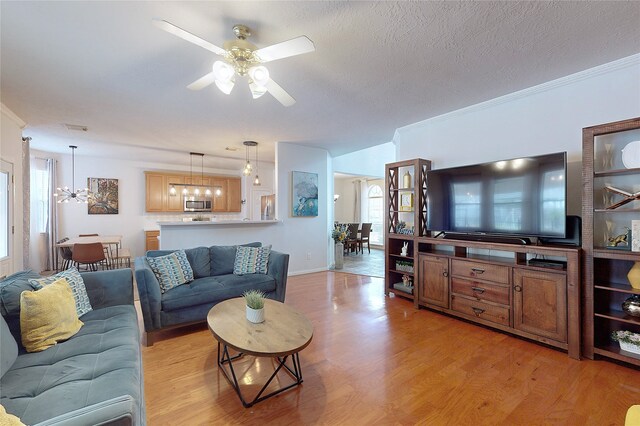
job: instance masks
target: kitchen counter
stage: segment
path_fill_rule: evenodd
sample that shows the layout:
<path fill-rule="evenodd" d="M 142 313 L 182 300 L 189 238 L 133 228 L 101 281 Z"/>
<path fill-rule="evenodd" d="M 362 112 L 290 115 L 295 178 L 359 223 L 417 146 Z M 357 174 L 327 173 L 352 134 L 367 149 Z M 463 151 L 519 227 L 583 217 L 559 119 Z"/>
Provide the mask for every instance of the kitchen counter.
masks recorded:
<path fill-rule="evenodd" d="M 160 227 L 167 226 L 205 226 L 212 225 L 216 226 L 225 225 L 253 225 L 257 224 L 266 225 L 278 223 L 282 223 L 278 220 L 216 220 L 214 221 L 158 221 L 157 223 Z"/>
<path fill-rule="evenodd" d="M 258 241 L 266 245 L 271 244 L 275 246 L 284 233 L 280 226 L 284 226 L 282 220 L 216 220 L 214 221 L 160 221 L 156 222 L 160 229 L 160 249 L 166 249 L 170 250 L 202 246 L 207 247 L 214 245 L 235 245 Z"/>

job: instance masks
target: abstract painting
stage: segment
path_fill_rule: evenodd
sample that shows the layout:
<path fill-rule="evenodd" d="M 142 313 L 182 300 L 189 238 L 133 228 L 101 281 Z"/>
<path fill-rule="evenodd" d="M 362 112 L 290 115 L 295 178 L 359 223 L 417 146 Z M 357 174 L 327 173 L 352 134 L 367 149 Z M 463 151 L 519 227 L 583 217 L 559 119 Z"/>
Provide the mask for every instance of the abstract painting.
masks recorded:
<path fill-rule="evenodd" d="M 292 216 L 299 217 L 318 216 L 318 173 L 312 173 L 293 171 L 292 174 Z"/>
<path fill-rule="evenodd" d="M 89 190 L 88 203 L 88 214 L 118 214 L 118 179 L 98 178 L 88 178 L 88 186 Z"/>

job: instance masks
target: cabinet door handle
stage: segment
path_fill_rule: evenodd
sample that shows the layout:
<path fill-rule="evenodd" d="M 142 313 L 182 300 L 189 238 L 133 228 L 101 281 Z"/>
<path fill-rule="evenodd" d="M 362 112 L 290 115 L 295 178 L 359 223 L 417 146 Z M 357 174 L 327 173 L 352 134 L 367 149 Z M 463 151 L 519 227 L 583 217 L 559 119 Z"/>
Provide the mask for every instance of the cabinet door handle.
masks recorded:
<path fill-rule="evenodd" d="M 522 290 L 522 287 L 519 285 L 515 285 L 514 287 L 514 291 L 519 292 L 523 291 Z"/>
<path fill-rule="evenodd" d="M 485 289 L 484 288 L 476 287 L 471 287 L 471 288 L 473 291 L 481 294 L 485 292 Z"/>
<path fill-rule="evenodd" d="M 472 309 L 475 315 L 478 317 L 483 313 L 486 311 L 483 309 L 473 307 Z"/>
<path fill-rule="evenodd" d="M 485 270 L 484 269 L 472 267 L 471 270 L 473 273 L 477 274 L 481 274 L 485 272 Z"/>
<path fill-rule="evenodd" d="M 442 274 L 443 277 L 448 277 L 448 275 L 449 275 L 447 270 L 444 270 Z"/>

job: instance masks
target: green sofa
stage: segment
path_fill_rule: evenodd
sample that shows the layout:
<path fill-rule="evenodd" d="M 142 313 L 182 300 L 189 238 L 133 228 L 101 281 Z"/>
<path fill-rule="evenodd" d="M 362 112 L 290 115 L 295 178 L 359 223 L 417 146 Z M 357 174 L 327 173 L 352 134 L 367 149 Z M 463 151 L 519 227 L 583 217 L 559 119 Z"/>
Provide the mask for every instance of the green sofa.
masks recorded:
<path fill-rule="evenodd" d="M 0 402 L 8 412 L 20 418 L 23 423 L 30 425 L 142 425 L 146 424 L 140 339 L 136 310 L 133 304 L 133 286 L 131 269 L 81 273 L 93 309 L 79 318 L 84 324 L 76 335 L 41 352 L 27 353 L 22 346 L 20 335 L 20 293 L 35 290 L 29 283 L 29 278 L 41 278 L 38 274 L 31 271 L 23 271 L 10 276 L 0 282 L 0 310 L 2 314 L 0 321 Z"/>
<path fill-rule="evenodd" d="M 215 304 L 228 299 L 241 296 L 244 291 L 254 289 L 263 291 L 268 298 L 284 302 L 286 289 L 289 255 L 271 250 L 269 257 L 267 274 L 234 275 L 233 270 L 237 246 L 216 246 L 185 249 L 188 261 L 194 273 L 195 280 L 162 293 L 158 281 L 145 257 L 135 258 L 135 275 L 144 322 L 145 334 L 143 341 L 148 346 L 153 345 L 155 334 L 166 329 L 205 321 L 209 311 Z M 147 256 L 152 257 L 167 255 L 175 250 L 156 250 L 147 252 Z M 242 246 L 260 247 L 262 243 L 254 242 Z"/>

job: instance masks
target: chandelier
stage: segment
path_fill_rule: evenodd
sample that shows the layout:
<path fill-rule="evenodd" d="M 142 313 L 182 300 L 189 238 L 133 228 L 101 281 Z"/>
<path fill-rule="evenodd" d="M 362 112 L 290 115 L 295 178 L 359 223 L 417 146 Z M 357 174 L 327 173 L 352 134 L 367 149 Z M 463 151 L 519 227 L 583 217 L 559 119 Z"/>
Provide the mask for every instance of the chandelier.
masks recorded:
<path fill-rule="evenodd" d="M 244 141 L 243 144 L 246 148 L 245 157 L 245 165 L 243 170 L 242 173 L 244 176 L 250 176 L 252 173 L 253 167 L 250 161 L 249 151 L 251 147 L 257 147 L 257 142 L 253 141 Z M 257 148 L 256 148 L 256 152 L 257 152 Z"/>
<path fill-rule="evenodd" d="M 70 188 L 66 186 L 62 188 L 58 187 L 54 193 L 54 197 L 56 197 L 58 203 L 68 203 L 72 200 L 74 200 L 78 203 L 88 203 L 89 189 L 85 187 L 84 189 L 73 189 L 75 182 L 75 157 L 74 153 L 77 146 L 71 145 L 68 147 L 72 149 L 72 179 L 71 183 L 72 187 Z"/>
<path fill-rule="evenodd" d="M 193 157 L 198 155 L 201 159 L 201 183 L 204 182 L 203 161 L 204 153 L 190 152 L 190 183 L 169 183 L 169 196 L 177 196 L 177 191 L 176 186 L 183 187 L 181 192 L 183 196 L 188 196 L 192 195 L 199 196 L 204 192 L 204 196 L 208 198 L 211 197 L 212 193 L 211 188 L 202 184 L 193 184 Z M 220 191 L 216 190 L 216 195 L 220 195 Z"/>

